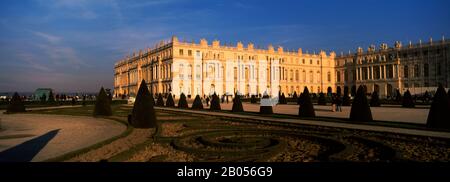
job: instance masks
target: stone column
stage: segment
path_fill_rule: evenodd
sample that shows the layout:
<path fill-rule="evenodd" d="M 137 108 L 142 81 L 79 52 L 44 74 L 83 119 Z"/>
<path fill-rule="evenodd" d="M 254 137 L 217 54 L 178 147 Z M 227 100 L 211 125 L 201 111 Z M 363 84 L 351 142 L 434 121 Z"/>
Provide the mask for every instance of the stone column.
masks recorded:
<path fill-rule="evenodd" d="M 383 69 L 384 71 L 383 76 L 384 74 L 384 79 L 388 78 L 386 76 L 386 65 L 383 65 Z"/>

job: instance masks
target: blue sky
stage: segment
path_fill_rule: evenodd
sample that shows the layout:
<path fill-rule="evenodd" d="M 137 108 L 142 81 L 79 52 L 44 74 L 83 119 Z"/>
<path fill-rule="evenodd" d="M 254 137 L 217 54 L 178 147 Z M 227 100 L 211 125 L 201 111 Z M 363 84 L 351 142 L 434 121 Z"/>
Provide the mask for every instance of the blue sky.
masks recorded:
<path fill-rule="evenodd" d="M 310 52 L 323 50 L 341 52 L 355 51 L 358 46 L 366 48 L 371 44 L 379 45 L 382 41 L 392 45 L 397 39 L 405 44 L 411 40 L 417 43 L 419 39 L 428 40 L 431 36 L 435 40 L 450 36 L 450 0 L 325 0 L 295 1 L 279 0 L 275 1 L 247 0 L 234 1 L 230 0 L 201 0 L 195 1 L 179 0 L 50 0 L 1 0 L 0 5 L 0 92 L 9 91 L 33 91 L 39 87 L 50 87 L 62 92 L 83 91 L 94 92 L 101 86 L 113 88 L 113 66 L 116 61 L 133 51 L 152 46 L 162 39 L 169 40 L 172 35 L 177 35 L 179 39 L 198 42 L 201 37 L 210 40 L 217 39 L 224 43 L 235 45 L 237 41 L 252 42 L 257 46 L 265 47 L 269 44 L 280 45 L 287 49 L 296 49 L 300 47 Z"/>

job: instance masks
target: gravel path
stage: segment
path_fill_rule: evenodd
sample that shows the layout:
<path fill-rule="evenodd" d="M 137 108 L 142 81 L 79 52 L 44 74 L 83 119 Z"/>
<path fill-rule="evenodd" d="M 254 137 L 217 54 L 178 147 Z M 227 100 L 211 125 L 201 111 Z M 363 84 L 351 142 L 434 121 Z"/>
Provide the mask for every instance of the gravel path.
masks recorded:
<path fill-rule="evenodd" d="M 91 117 L 58 115 L 26 114 L 13 114 L 7 115 L 0 111 L 0 123 L 2 128 L 0 131 L 0 160 L 29 161 L 41 161 L 59 156 L 78 149 L 84 148 L 118 135 L 126 130 L 126 126 L 111 120 Z"/>

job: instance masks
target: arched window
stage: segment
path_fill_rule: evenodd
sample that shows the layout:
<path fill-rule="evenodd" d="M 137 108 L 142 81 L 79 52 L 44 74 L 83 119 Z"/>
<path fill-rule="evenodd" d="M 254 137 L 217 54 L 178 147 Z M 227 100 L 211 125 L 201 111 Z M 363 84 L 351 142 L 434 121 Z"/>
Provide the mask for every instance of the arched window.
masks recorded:
<path fill-rule="evenodd" d="M 307 71 L 303 70 L 302 75 L 303 81 L 301 82 L 306 83 L 306 72 Z"/>
<path fill-rule="evenodd" d="M 298 81 L 299 81 L 299 71 L 297 69 L 295 72 L 295 80 Z"/>
<path fill-rule="evenodd" d="M 309 82 L 312 83 L 314 82 L 314 78 L 313 71 L 310 71 L 309 74 L 310 79 Z"/>

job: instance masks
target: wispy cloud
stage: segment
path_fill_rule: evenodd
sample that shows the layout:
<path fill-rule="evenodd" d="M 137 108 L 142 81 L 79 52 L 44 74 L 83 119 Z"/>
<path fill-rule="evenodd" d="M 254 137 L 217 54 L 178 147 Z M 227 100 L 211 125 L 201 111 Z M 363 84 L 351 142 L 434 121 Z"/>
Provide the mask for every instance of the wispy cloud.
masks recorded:
<path fill-rule="evenodd" d="M 38 71 L 42 71 L 47 72 L 54 71 L 48 67 L 38 63 L 38 56 L 34 55 L 33 53 L 27 52 L 21 52 L 17 54 L 17 57 L 21 60 L 23 60 L 26 64 L 26 66 L 30 67 Z"/>
<path fill-rule="evenodd" d="M 61 37 L 60 37 L 46 33 L 36 31 L 32 31 L 33 34 L 39 37 L 43 38 L 47 41 L 53 44 L 59 43 L 61 41 Z"/>

